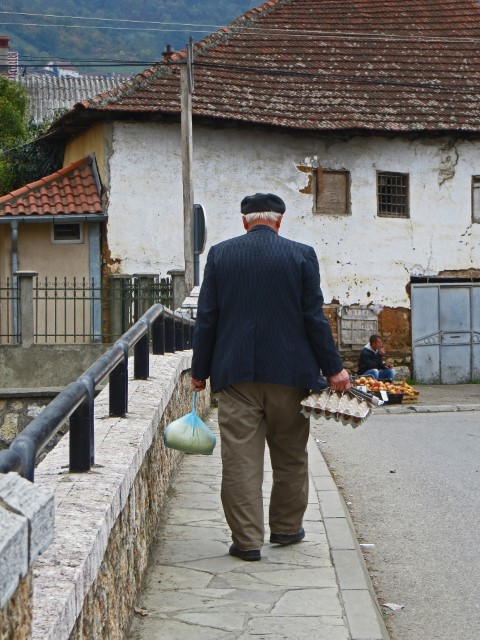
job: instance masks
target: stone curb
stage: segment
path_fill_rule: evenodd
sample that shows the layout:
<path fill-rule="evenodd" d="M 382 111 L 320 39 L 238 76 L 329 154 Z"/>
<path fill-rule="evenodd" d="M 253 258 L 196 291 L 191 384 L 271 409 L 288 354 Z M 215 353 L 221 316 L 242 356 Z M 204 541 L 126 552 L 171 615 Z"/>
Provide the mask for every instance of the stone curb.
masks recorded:
<path fill-rule="evenodd" d="M 310 437 L 308 445 L 309 465 L 313 482 L 318 497 L 321 513 L 324 523 L 341 599 L 352 640 L 390 640 L 375 594 L 356 535 L 350 515 L 342 497 L 332 477 L 321 452 L 317 446 L 313 437 Z"/>
<path fill-rule="evenodd" d="M 480 404 L 465 404 L 461 405 L 451 404 L 446 404 L 442 405 L 401 405 L 383 406 L 375 409 L 378 411 L 383 411 L 390 414 L 407 414 L 430 413 L 438 413 L 471 411 L 480 411 Z"/>

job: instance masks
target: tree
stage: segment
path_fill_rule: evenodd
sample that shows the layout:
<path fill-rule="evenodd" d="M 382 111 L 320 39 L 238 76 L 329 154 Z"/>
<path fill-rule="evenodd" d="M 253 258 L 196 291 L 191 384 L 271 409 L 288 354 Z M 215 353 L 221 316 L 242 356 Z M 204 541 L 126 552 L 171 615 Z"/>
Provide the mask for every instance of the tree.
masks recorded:
<path fill-rule="evenodd" d="M 27 104 L 27 95 L 24 89 L 18 84 L 4 77 L 0 76 L 0 193 L 8 192 L 11 186 L 14 177 L 10 166 L 7 159 L 7 151 L 13 147 L 23 143 L 26 139 L 27 135 L 27 129 L 25 116 Z"/>
<path fill-rule="evenodd" d="M 7 190 L 2 193 L 6 193 L 51 174 L 62 167 L 64 147 L 63 143 L 53 142 L 43 136 L 51 124 L 52 120 L 46 120 L 40 124 L 32 121 L 27 122 L 27 135 L 24 142 L 6 154 L 5 161 L 9 168 L 11 179 Z"/>
<path fill-rule="evenodd" d="M 26 111 L 28 99 L 26 91 L 17 83 L 0 76 L 0 196 L 52 173 L 62 166 L 63 148 L 57 143 L 53 143 L 42 137 L 51 124 L 51 120 L 40 123 L 26 120 Z"/>

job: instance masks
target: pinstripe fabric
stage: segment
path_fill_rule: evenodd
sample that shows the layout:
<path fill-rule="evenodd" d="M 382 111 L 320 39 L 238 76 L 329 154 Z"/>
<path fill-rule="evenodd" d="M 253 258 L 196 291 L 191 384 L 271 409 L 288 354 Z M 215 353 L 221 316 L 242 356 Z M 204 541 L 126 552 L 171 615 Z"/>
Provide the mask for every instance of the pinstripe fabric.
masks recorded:
<path fill-rule="evenodd" d="M 192 377 L 202 380 L 210 377 L 212 392 L 240 382 L 263 382 L 315 390 L 326 386 L 319 374 L 332 375 L 342 370 L 343 366 L 334 341 L 329 324 L 323 313 L 323 296 L 321 292 L 318 261 L 313 248 L 281 237 L 266 225 L 256 225 L 246 234 L 212 246 L 209 252 L 200 293 L 193 343 Z"/>

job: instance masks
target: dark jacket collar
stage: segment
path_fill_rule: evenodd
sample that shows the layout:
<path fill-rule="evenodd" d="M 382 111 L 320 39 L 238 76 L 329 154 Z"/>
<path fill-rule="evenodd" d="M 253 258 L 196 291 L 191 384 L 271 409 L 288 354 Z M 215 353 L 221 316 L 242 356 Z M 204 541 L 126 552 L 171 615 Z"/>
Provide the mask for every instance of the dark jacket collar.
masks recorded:
<path fill-rule="evenodd" d="M 271 232 L 276 233 L 275 230 L 270 227 L 266 225 L 264 225 L 258 224 L 251 228 L 247 233 L 250 233 L 263 230 L 263 231 L 267 231 Z"/>

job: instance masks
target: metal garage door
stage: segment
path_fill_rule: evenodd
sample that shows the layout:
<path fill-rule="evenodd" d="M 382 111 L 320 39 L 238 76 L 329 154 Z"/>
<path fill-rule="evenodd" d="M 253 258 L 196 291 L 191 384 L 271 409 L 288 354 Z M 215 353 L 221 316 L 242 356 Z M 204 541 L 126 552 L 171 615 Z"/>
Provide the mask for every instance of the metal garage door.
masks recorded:
<path fill-rule="evenodd" d="M 412 284 L 411 296 L 412 308 L 412 326 L 413 368 L 414 378 L 420 382 L 429 383 L 458 384 L 480 379 L 480 284 L 445 284 L 429 283 L 427 284 Z"/>

